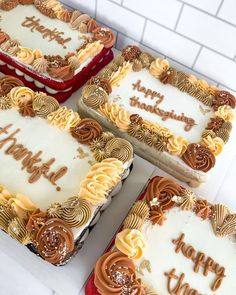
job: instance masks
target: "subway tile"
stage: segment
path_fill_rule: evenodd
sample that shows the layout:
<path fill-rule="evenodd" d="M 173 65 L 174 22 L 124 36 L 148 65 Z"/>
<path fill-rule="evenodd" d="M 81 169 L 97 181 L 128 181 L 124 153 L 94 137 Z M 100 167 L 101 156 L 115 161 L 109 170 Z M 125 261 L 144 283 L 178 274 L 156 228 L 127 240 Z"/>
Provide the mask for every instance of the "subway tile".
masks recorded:
<path fill-rule="evenodd" d="M 184 2 L 188 4 L 190 4 L 198 8 L 210 13 L 215 14 L 216 14 L 217 11 L 221 3 L 221 0 L 181 0 Z M 231 0 L 233 1 L 235 0 Z"/>
<path fill-rule="evenodd" d="M 177 32 L 178 32 L 202 44 L 223 54 L 232 58 L 235 56 L 236 50 L 236 42 L 232 42 L 232 38 L 236 35 L 236 28 L 217 19 L 193 8 L 185 6 L 182 13 L 182 16 L 177 27 Z"/>
<path fill-rule="evenodd" d="M 234 0 L 224 0 L 223 5 L 222 5 L 218 15 L 221 18 L 236 25 L 236 1 Z"/>
<path fill-rule="evenodd" d="M 123 5 L 123 6 L 128 8 L 136 12 L 145 16 L 150 19 L 168 27 L 173 29 L 174 28 L 180 12 L 182 5 L 181 3 L 175 0 L 150 0 L 146 1 L 142 0 L 124 0 Z"/>
<path fill-rule="evenodd" d="M 77 9 L 85 13 L 88 13 L 89 15 L 94 17 L 95 15 L 96 0 L 82 1 L 84 0 L 64 0 L 62 2 L 69 6 Z"/>
<path fill-rule="evenodd" d="M 194 69 L 213 79 L 235 91 L 236 91 L 236 62 L 227 58 L 224 57 L 208 49 L 204 48 L 201 52 L 195 65 Z"/>
<path fill-rule="evenodd" d="M 112 2 L 116 2 L 114 3 L 121 4 L 122 2 L 122 0 L 109 0 Z"/>
<path fill-rule="evenodd" d="M 125 34 L 126 35 L 128 35 L 138 41 L 141 40 L 143 30 L 144 26 L 145 20 L 144 18 L 134 13 L 129 11 L 124 8 L 106 0 L 97 0 L 97 16 L 98 20 L 100 20 L 104 23 Z"/>
<path fill-rule="evenodd" d="M 157 51 L 191 67 L 198 53 L 200 46 L 194 42 L 191 41 L 181 36 L 150 21 L 148 21 L 146 27 L 144 34 L 143 43 Z"/>

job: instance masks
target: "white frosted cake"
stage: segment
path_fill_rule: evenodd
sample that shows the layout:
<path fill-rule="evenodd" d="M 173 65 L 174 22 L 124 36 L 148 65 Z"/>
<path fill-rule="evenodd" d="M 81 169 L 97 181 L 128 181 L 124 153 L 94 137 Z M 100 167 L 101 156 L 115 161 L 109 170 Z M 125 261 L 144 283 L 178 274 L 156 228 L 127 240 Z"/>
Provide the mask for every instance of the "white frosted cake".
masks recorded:
<path fill-rule="evenodd" d="M 63 264 L 71 255 L 76 247 L 73 244 L 80 245 L 89 231 L 89 226 L 94 224 L 98 218 L 100 213 L 109 203 L 110 198 L 119 190 L 122 180 L 128 176 L 133 157 L 133 148 L 127 141 L 115 137 L 112 133 L 103 131 L 99 123 L 92 119 L 80 119 L 79 114 L 65 107 L 60 107 L 55 99 L 41 92 L 34 92 L 29 88 L 20 86 L 15 87 L 15 78 L 3 77 L 0 80 L 0 90 L 4 83 L 5 96 L 0 97 L 0 161 L 3 168 L 0 173 L 0 228 L 7 232 L 24 245 L 29 245 L 46 260 L 54 264 Z M 101 158 L 97 157 L 97 146 L 102 146 L 106 153 L 106 157 Z"/>
<path fill-rule="evenodd" d="M 95 294 L 105 295 L 112 294 L 163 295 L 185 294 L 230 295 L 235 293 L 236 287 L 236 254 L 235 249 L 236 215 L 231 213 L 227 207 L 220 204 L 212 205 L 205 200 L 199 198 L 190 191 L 185 189 L 171 180 L 161 177 L 154 177 L 149 183 L 141 198 L 134 205 L 124 222 L 122 229 L 116 236 L 111 251 L 104 254 L 98 261 L 95 268 L 95 273 L 87 287 L 86 295 Z"/>
<path fill-rule="evenodd" d="M 103 59 L 105 55 L 110 55 L 110 49 L 113 45 L 115 41 L 114 34 L 108 28 L 100 27 L 95 20 L 88 15 L 77 10 L 73 11 L 69 10 L 57 0 L 37 0 L 33 1 L 1 0 L 0 5 L 0 15 L 1 19 L 0 28 L 0 51 L 1 69 L 6 75 L 10 71 L 30 83 L 37 88 L 44 89 L 49 93 L 55 95 L 61 92 L 63 99 L 67 95 L 71 94 L 77 85 L 81 85 L 87 81 L 88 70 L 94 70 L 98 62 L 105 66 Z M 77 76 L 83 69 L 83 75 Z M 99 65 L 96 72 L 102 67 Z"/>
<path fill-rule="evenodd" d="M 132 143 L 137 154 L 150 161 L 169 173 L 193 186 L 197 186 L 201 183 L 206 181 L 210 170 L 215 166 L 215 157 L 221 153 L 224 145 L 228 142 L 234 116 L 235 100 L 234 96 L 213 86 L 208 85 L 206 81 L 198 79 L 194 76 L 179 71 L 170 66 L 168 60 L 153 57 L 149 54 L 142 52 L 137 46 L 127 46 L 114 61 L 101 71 L 97 77 L 90 80 L 83 90 L 82 97 L 78 103 L 78 109 L 81 114 L 95 118 L 102 124 L 117 134 L 127 139 Z"/>

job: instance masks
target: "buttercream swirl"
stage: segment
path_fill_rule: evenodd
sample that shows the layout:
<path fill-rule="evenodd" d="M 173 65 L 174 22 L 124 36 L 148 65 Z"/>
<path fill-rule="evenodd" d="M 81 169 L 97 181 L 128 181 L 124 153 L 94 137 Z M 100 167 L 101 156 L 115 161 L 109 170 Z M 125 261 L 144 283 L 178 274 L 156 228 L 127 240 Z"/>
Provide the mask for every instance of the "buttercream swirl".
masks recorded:
<path fill-rule="evenodd" d="M 55 126 L 68 130 L 73 127 L 74 127 L 79 123 L 80 119 L 78 113 L 64 106 L 59 108 L 55 111 L 51 113 L 47 116 L 47 119 L 50 125 Z"/>
<path fill-rule="evenodd" d="M 112 88 L 111 87 L 108 80 L 105 78 L 94 76 L 96 77 L 92 77 L 87 83 L 87 85 L 98 85 L 96 86 L 100 87 L 105 90 L 108 95 L 112 92 Z"/>
<path fill-rule="evenodd" d="M 210 169 L 214 167 L 215 163 L 215 158 L 214 154 L 210 151 L 210 149 L 200 144 L 191 143 L 193 144 L 189 144 L 187 149 L 183 155 L 182 156 L 183 161 L 194 170 L 199 170 L 204 172 L 208 172 Z"/>
<path fill-rule="evenodd" d="M 209 136 L 207 136 L 203 138 L 201 143 L 205 146 L 209 148 L 212 153 L 216 156 L 220 154 L 222 152 L 224 144 L 224 142 L 220 137 L 216 137 L 212 138 L 212 137 L 208 135 Z"/>
<path fill-rule="evenodd" d="M 149 203 L 151 207 L 152 205 L 153 198 L 155 200 L 160 207 L 164 210 L 172 208 L 175 204 L 173 200 L 172 199 L 173 196 L 177 196 L 181 195 L 182 189 L 178 184 L 167 178 L 163 177 L 156 177 L 148 186 L 145 193 L 145 197 L 148 203 Z"/>
<path fill-rule="evenodd" d="M 145 220 L 149 215 L 149 207 L 146 202 L 146 201 L 141 200 L 136 202 L 135 203 L 130 211 L 130 214 L 135 214 L 139 216 L 140 217 Z"/>
<path fill-rule="evenodd" d="M 216 116 L 223 119 L 225 121 L 227 121 L 232 122 L 234 118 L 234 112 L 232 108 L 228 105 L 223 105 L 219 107 L 215 113 Z"/>
<path fill-rule="evenodd" d="M 140 292 L 131 293 L 135 291 L 133 290 L 131 291 L 132 286 L 135 282 L 136 278 L 135 270 L 135 266 L 133 262 L 127 256 L 120 252 L 116 251 L 117 252 L 109 252 L 103 255 L 97 262 L 95 268 L 95 276 L 94 283 L 98 290 L 99 294 L 104 295 L 108 295 L 112 294 L 117 295 L 123 294 L 126 290 L 130 290 L 130 294 L 140 295 Z"/>
<path fill-rule="evenodd" d="M 116 235 L 115 244 L 116 247 L 119 251 L 128 256 L 128 258 L 136 260 L 137 259 L 139 259 L 143 257 L 143 252 L 146 245 L 144 237 L 140 231 L 136 229 L 124 229 Z"/>
<path fill-rule="evenodd" d="M 21 244 L 26 245 L 30 243 L 31 239 L 29 232 L 26 229 L 26 222 L 18 217 L 13 217 L 15 218 L 11 220 L 8 226 L 7 232 L 8 232 L 10 236 L 21 243 Z"/>
<path fill-rule="evenodd" d="M 17 78 L 7 75 L 3 75 L 5 76 L 0 77 L 0 96 L 2 96 L 6 95 L 15 87 L 20 87 L 24 86 L 23 82 Z"/>
<path fill-rule="evenodd" d="M 232 108 L 235 108 L 236 102 L 235 98 L 232 94 L 227 91 L 222 90 L 217 92 L 216 93 L 213 100 L 212 105 L 215 110 L 219 109 L 217 108 L 223 105 L 228 105 Z"/>
<path fill-rule="evenodd" d="M 51 113 L 55 111 L 59 108 L 59 104 L 57 100 L 54 97 L 43 94 L 37 93 L 32 103 L 32 106 L 36 114 L 41 117 L 46 118 Z"/>
<path fill-rule="evenodd" d="M 0 31 L 0 44 L 1 44 L 5 42 L 10 39 L 9 35 L 4 32 Z"/>
<path fill-rule="evenodd" d="M 40 209 L 36 209 L 29 217 L 27 224 L 26 223 L 26 228 L 27 230 L 33 238 L 34 240 L 35 236 L 39 230 L 45 223 L 48 219 L 47 215 L 46 213 L 41 211 Z"/>
<path fill-rule="evenodd" d="M 89 43 L 84 47 L 86 48 L 81 48 L 78 53 L 77 56 L 80 64 L 81 64 L 87 60 L 88 58 L 93 57 L 99 54 L 102 50 L 104 46 L 103 45 L 100 41 L 94 41 L 96 42 Z"/>
<path fill-rule="evenodd" d="M 224 119 L 222 117 L 218 117 L 216 113 L 215 112 L 216 117 L 212 118 L 210 118 L 210 121 L 207 126 L 207 129 L 214 131 L 214 132 L 220 129 L 222 126 L 224 122 Z"/>
<path fill-rule="evenodd" d="M 18 0 L 2 0 L 0 3 L 0 8 L 3 10 L 9 11 L 13 9 L 19 4 Z"/>
<path fill-rule="evenodd" d="M 130 61 L 130 62 L 134 61 L 134 60 L 139 58 L 140 54 L 142 53 L 138 46 L 133 45 L 129 45 L 125 47 L 122 51 L 122 55 L 126 61 Z"/>
<path fill-rule="evenodd" d="M 59 264 L 63 262 L 66 258 L 74 249 L 74 237 L 71 229 L 67 226 L 65 222 L 59 219 L 54 218 L 47 221 L 39 230 L 35 238 L 35 245 L 40 255 L 47 261 L 53 264 Z"/>
<path fill-rule="evenodd" d="M 46 73 L 48 68 L 48 64 L 47 60 L 43 57 L 39 57 L 41 58 L 38 58 L 34 60 L 32 65 L 33 69 L 39 73 Z"/>
<path fill-rule="evenodd" d="M 26 64 L 31 65 L 33 62 L 35 58 L 34 53 L 32 49 L 20 46 L 19 47 L 20 50 L 17 52 L 17 56 L 20 61 Z"/>
<path fill-rule="evenodd" d="M 168 140 L 167 148 L 169 152 L 173 154 L 178 156 L 183 154 L 186 150 L 188 145 L 188 141 L 184 138 L 180 136 L 171 136 Z"/>
<path fill-rule="evenodd" d="M 167 218 L 165 214 L 165 210 L 164 212 L 161 207 L 157 206 L 152 206 L 151 210 L 150 211 L 150 216 L 149 218 L 152 223 L 153 224 L 157 224 L 161 226 Z"/>
<path fill-rule="evenodd" d="M 113 46 L 115 42 L 116 38 L 114 34 L 110 29 L 102 27 L 98 27 L 93 30 L 93 39 L 99 41 L 103 44 L 105 48 L 109 48 Z"/>
<path fill-rule="evenodd" d="M 66 66 L 55 68 L 57 67 L 50 67 L 48 68 L 48 72 L 50 76 L 56 79 L 61 79 L 65 81 L 68 80 L 72 79 L 74 75 L 74 68 L 70 65 L 66 65 Z"/>
<path fill-rule="evenodd" d="M 158 78 L 165 72 L 169 69 L 169 62 L 165 59 L 158 58 L 152 62 L 149 69 L 150 73 L 156 78 Z"/>
<path fill-rule="evenodd" d="M 77 10 L 73 12 L 72 15 L 70 22 L 70 27 L 71 25 L 72 30 L 78 30 L 80 28 L 81 24 L 85 24 L 86 23 L 90 20 L 90 16 L 86 14 L 83 14 Z"/>
<path fill-rule="evenodd" d="M 35 92 L 29 88 L 27 87 L 15 87 L 10 91 L 9 96 L 14 106 L 18 106 L 25 103 L 29 103 L 32 102 L 35 96 Z"/>
<path fill-rule="evenodd" d="M 105 90 L 102 88 L 96 85 L 87 85 L 83 88 L 82 93 L 82 97 L 83 101 L 86 105 L 87 106 L 94 109 L 97 109 L 108 101 L 108 96 Z"/>
<path fill-rule="evenodd" d="M 132 63 L 128 62 L 125 62 L 123 65 L 119 66 L 118 70 L 117 71 L 112 73 L 110 79 L 109 77 L 109 82 L 111 86 L 119 86 L 120 81 L 122 81 L 128 74 L 132 69 Z"/>
<path fill-rule="evenodd" d="M 115 158 L 123 162 L 124 163 L 129 162 L 133 157 L 133 148 L 131 144 L 127 141 L 121 138 L 112 138 L 106 143 L 105 148 L 106 153 L 112 158 Z"/>
<path fill-rule="evenodd" d="M 142 227 L 144 223 L 144 219 L 133 213 L 131 214 L 129 214 L 124 221 L 123 226 L 124 229 L 136 229 L 141 230 Z"/>
<path fill-rule="evenodd" d="M 87 201 L 83 199 L 81 199 L 76 196 L 68 199 L 62 204 L 61 209 L 61 218 L 71 227 L 79 227 L 87 223 L 90 218 L 91 218 L 92 214 L 91 207 Z"/>
<path fill-rule="evenodd" d="M 8 205 L 5 205 L 1 204 L 1 198 L 0 201 L 0 229 L 5 230 L 3 231 L 7 232 L 9 224 L 14 218 L 15 216 L 11 209 Z"/>
<path fill-rule="evenodd" d="M 35 117 L 36 113 L 35 115 L 35 112 L 32 107 L 32 102 L 28 102 L 26 103 L 20 104 L 19 107 L 19 112 L 22 116 Z"/>
<path fill-rule="evenodd" d="M 195 208 L 196 215 L 200 217 L 205 220 L 206 219 L 210 217 L 211 217 L 212 213 L 212 205 L 207 202 L 207 200 L 199 199 L 196 201 Z"/>

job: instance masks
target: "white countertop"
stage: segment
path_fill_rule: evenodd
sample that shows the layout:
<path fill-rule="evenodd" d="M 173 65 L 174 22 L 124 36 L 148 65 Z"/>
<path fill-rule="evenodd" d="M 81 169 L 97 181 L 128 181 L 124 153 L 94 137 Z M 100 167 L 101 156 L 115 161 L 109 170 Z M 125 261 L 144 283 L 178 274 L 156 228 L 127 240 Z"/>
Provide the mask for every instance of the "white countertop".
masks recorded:
<path fill-rule="evenodd" d="M 50 295 L 54 294 L 67 295 L 73 295 L 84 294 L 82 287 L 91 271 L 93 266 L 97 259 L 103 252 L 124 218 L 133 202 L 134 202 L 150 177 L 156 175 L 168 175 L 136 155 L 134 162 L 134 169 L 124 185 L 121 191 L 114 199 L 112 203 L 104 213 L 90 235 L 81 251 L 66 266 L 60 267 L 55 267 L 48 264 L 43 261 L 2 232 L 0 232 L 0 295 Z M 213 202 L 222 202 L 228 205 L 232 211 L 236 211 L 236 201 L 233 183 L 235 181 L 236 169 L 236 151 L 234 145 L 236 137 L 236 127 L 234 130 L 230 144 L 226 145 L 223 157 L 218 161 L 216 169 L 214 170 L 208 183 L 195 190 L 197 194 L 203 196 Z M 80 95 L 80 91 L 78 91 L 64 104 L 71 108 L 76 109 L 76 102 Z"/>

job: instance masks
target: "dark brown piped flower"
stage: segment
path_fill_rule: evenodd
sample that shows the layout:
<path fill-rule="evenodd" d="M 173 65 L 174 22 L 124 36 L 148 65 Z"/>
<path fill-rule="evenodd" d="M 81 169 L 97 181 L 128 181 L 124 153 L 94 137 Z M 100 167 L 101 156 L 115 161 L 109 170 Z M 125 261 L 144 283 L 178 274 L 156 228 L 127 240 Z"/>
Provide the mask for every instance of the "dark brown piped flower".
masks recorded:
<path fill-rule="evenodd" d="M 47 261 L 53 264 L 59 264 L 63 262 L 69 254 L 73 251 L 74 247 L 74 237 L 72 232 L 65 222 L 59 219 L 54 218 L 47 221 L 39 230 L 35 238 L 35 245 L 41 257 L 42 257 Z"/>
<path fill-rule="evenodd" d="M 32 106 L 32 103 L 30 102 L 22 104 L 19 107 L 19 112 L 22 116 L 27 117 L 25 116 L 31 117 L 35 117 L 36 114 Z"/>
<path fill-rule="evenodd" d="M 221 90 L 223 91 L 218 91 L 214 96 L 213 103 L 212 101 L 212 105 L 215 111 L 216 110 L 221 106 L 224 105 L 228 105 L 233 108 L 235 108 L 236 104 L 236 102 L 235 98 L 232 94 L 227 91 L 225 91 Z"/>
<path fill-rule="evenodd" d="M 73 137 L 77 139 L 77 141 L 83 144 L 88 144 L 98 137 L 102 134 L 102 128 L 100 124 L 96 121 L 92 119 L 83 119 L 76 125 L 78 126 L 72 127 L 70 131 Z"/>
<path fill-rule="evenodd" d="M 19 4 L 18 0 L 2 0 L 0 3 L 0 9 L 7 11 L 9 11 L 13 9 Z"/>
<path fill-rule="evenodd" d="M 204 172 L 208 172 L 210 169 L 214 167 L 215 163 L 215 157 L 209 148 L 199 144 L 191 143 L 193 144 L 189 144 L 187 149 L 183 155 L 182 156 L 183 161 L 194 170 L 199 170 Z"/>
<path fill-rule="evenodd" d="M 110 29 L 101 27 L 98 27 L 93 30 L 93 36 L 94 40 L 100 41 L 104 46 L 105 48 L 109 48 L 113 46 L 115 42 L 116 38 L 114 34 Z"/>
<path fill-rule="evenodd" d="M 92 77 L 87 83 L 89 85 L 96 85 L 102 88 L 106 91 L 107 94 L 110 94 L 112 92 L 112 88 L 109 82 L 106 78 L 98 77 L 94 76 L 96 77 Z"/>
<path fill-rule="evenodd" d="M 26 226 L 27 231 L 30 233 L 33 238 L 33 240 L 35 236 L 39 230 L 45 223 L 48 219 L 47 214 L 39 209 L 35 210 L 30 216 Z"/>
<path fill-rule="evenodd" d="M 220 129 L 222 126 L 224 122 L 224 120 L 223 119 L 219 117 L 214 117 L 216 118 L 210 118 L 210 122 L 208 124 L 206 129 L 208 129 L 214 131 L 214 132 Z"/>
<path fill-rule="evenodd" d="M 176 82 L 177 84 L 177 71 L 173 68 L 169 68 L 167 71 L 160 75 L 159 79 L 163 84 L 170 84 L 175 85 Z"/>
<path fill-rule="evenodd" d="M 48 67 L 51 68 L 58 68 L 63 67 L 68 65 L 68 60 L 63 58 L 59 55 L 45 55 L 44 57 L 48 62 Z"/>
<path fill-rule="evenodd" d="M 130 45 L 126 47 L 122 50 L 122 55 L 125 59 L 127 61 L 131 61 L 131 62 L 139 57 L 142 52 L 141 51 L 138 46 L 132 45 Z"/>
<path fill-rule="evenodd" d="M 9 35 L 4 32 L 0 31 L 0 44 L 1 44 L 10 39 Z"/>
<path fill-rule="evenodd" d="M 141 124 L 143 121 L 142 117 L 140 115 L 136 114 L 132 114 L 130 117 L 130 122 L 133 123 Z"/>
<path fill-rule="evenodd" d="M 212 205 L 207 202 L 207 200 L 200 199 L 196 201 L 195 205 L 195 209 L 196 215 L 200 217 L 205 220 L 206 219 L 212 216 L 213 211 L 212 209 Z"/>
<path fill-rule="evenodd" d="M 152 206 L 150 212 L 149 220 L 150 219 L 153 225 L 154 224 L 163 225 L 164 221 L 167 219 L 165 213 L 162 209 L 161 207 L 156 206 Z"/>

